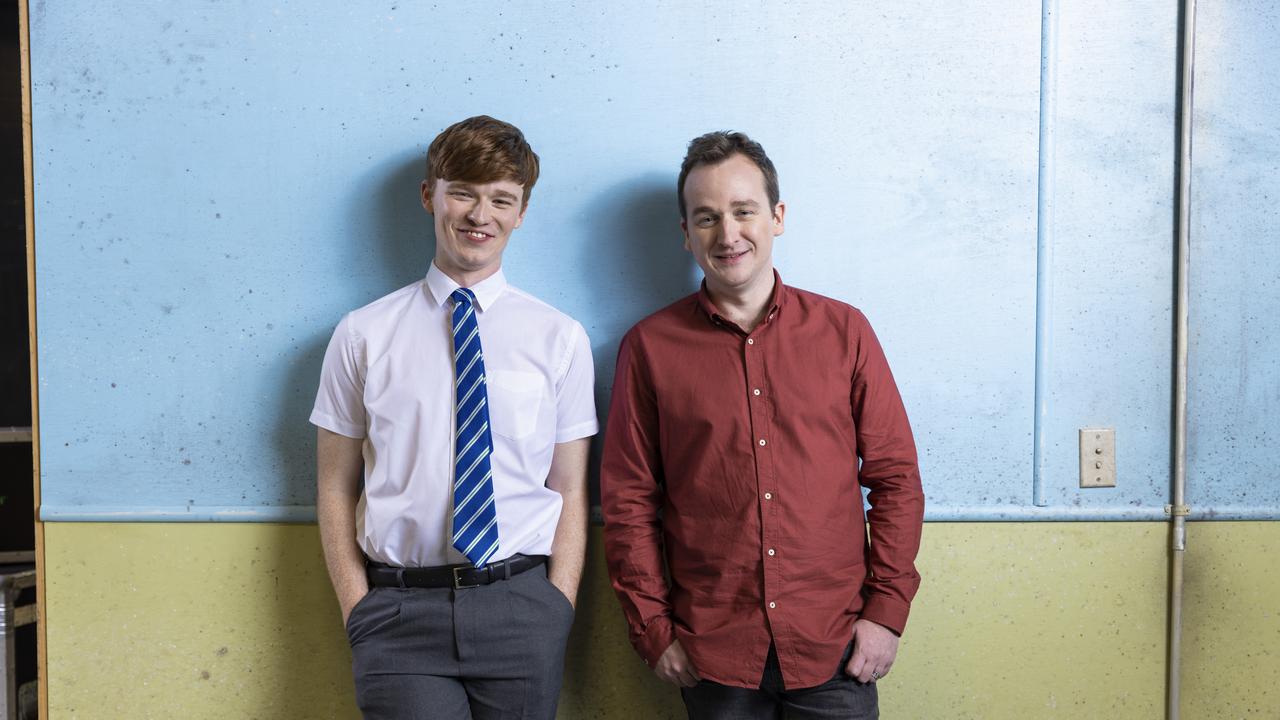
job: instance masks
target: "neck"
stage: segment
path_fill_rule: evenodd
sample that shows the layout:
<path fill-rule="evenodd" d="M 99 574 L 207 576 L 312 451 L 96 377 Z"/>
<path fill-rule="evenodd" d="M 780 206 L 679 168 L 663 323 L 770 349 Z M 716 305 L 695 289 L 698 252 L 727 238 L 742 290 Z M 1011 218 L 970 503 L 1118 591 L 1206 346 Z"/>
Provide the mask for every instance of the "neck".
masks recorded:
<path fill-rule="evenodd" d="M 763 320 L 772 297 L 776 280 L 771 268 L 768 273 L 758 282 L 739 288 L 727 288 L 718 286 L 709 281 L 707 285 L 708 293 L 716 306 L 731 320 L 749 333 Z"/>
<path fill-rule="evenodd" d="M 491 277 L 499 271 L 500 266 L 493 266 L 474 271 L 468 271 L 458 268 L 446 268 L 436 261 L 435 265 L 441 272 L 451 279 L 461 287 L 469 288 Z"/>

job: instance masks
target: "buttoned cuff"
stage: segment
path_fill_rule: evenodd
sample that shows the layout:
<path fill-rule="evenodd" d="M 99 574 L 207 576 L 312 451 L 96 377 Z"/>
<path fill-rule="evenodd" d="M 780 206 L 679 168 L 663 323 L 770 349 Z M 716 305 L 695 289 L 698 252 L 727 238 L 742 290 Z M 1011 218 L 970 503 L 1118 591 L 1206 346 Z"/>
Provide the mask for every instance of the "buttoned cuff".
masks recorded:
<path fill-rule="evenodd" d="M 869 594 L 866 599 L 860 618 L 869 620 L 887 628 L 901 636 L 904 630 L 910 610 L 910 605 L 893 598 L 877 594 Z"/>
<path fill-rule="evenodd" d="M 642 633 L 633 638 L 633 645 L 640 656 L 649 667 L 655 667 L 660 658 L 676 639 L 673 624 L 669 616 L 660 616 L 655 618 L 647 625 Z"/>

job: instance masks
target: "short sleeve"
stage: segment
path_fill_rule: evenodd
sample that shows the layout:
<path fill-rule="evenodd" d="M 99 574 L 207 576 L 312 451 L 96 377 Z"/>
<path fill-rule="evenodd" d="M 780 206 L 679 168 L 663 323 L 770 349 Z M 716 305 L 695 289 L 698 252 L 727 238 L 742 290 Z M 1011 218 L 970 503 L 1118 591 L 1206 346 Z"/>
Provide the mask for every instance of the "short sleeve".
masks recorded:
<path fill-rule="evenodd" d="M 314 425 L 351 438 L 360 439 L 366 436 L 366 420 L 363 398 L 365 370 L 365 356 L 363 342 L 351 331 L 349 314 L 338 324 L 328 345 L 323 361 L 319 387 L 310 421 Z"/>
<path fill-rule="evenodd" d="M 598 431 L 598 421 L 596 413 L 594 393 L 594 365 L 588 336 L 580 324 L 574 321 L 565 365 L 556 386 L 556 412 L 557 416 L 555 442 L 562 443 L 595 435 Z"/>

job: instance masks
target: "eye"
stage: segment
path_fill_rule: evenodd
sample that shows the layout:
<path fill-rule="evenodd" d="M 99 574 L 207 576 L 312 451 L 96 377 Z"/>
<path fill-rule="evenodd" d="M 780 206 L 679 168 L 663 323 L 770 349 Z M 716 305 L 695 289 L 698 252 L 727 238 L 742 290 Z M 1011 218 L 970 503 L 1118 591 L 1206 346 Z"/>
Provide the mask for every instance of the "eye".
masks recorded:
<path fill-rule="evenodd" d="M 737 212 L 738 217 L 748 217 L 756 214 L 754 210 L 746 209 L 742 209 Z"/>
<path fill-rule="evenodd" d="M 454 190 L 449 193 L 451 197 L 462 199 L 469 199 L 471 196 L 469 192 L 458 190 Z"/>
<path fill-rule="evenodd" d="M 511 206 L 511 201 L 504 199 L 495 200 L 495 205 L 501 208 L 507 208 Z"/>
<path fill-rule="evenodd" d="M 695 224 L 700 227 L 708 227 L 714 224 L 715 220 L 714 216 L 704 215 L 695 218 Z"/>

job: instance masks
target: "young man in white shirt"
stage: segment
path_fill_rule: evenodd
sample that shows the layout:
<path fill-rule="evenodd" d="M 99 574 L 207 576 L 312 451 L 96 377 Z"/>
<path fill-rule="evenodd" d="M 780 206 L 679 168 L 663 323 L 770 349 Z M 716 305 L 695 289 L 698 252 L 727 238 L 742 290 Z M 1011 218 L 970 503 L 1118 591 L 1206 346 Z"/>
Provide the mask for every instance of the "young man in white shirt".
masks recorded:
<path fill-rule="evenodd" d="M 480 115 L 449 126 L 430 145 L 421 193 L 423 207 L 434 217 L 436 254 L 425 278 L 344 316 L 327 349 L 311 422 L 318 427 L 317 511 L 326 561 L 352 648 L 357 701 L 366 718 L 554 718 L 561 680 L 563 657 L 585 553 L 587 505 L 586 474 L 589 438 L 597 432 L 590 344 L 580 323 L 506 283 L 500 262 L 512 232 L 521 225 L 538 172 L 538 159 L 517 127 Z"/>

